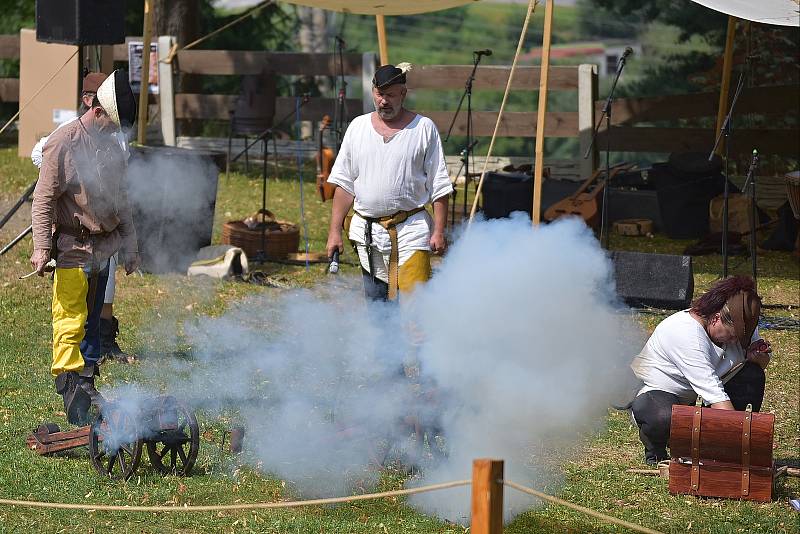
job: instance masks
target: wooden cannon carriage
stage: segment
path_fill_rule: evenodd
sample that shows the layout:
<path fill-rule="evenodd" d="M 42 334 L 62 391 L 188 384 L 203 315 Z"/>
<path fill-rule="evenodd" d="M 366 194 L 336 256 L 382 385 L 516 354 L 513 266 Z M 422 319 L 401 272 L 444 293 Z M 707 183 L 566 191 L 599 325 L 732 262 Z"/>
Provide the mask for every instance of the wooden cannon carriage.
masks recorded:
<path fill-rule="evenodd" d="M 27 446 L 41 455 L 50 455 L 61 451 L 87 446 L 92 464 L 99 474 L 109 478 L 126 480 L 134 474 L 140 463 L 143 446 L 147 448 L 148 456 L 153 467 L 163 474 L 189 475 L 195 463 L 199 448 L 199 427 L 194 413 L 171 396 L 160 396 L 147 402 L 136 414 L 115 402 L 104 402 L 89 425 L 62 432 L 56 424 L 48 423 L 41 425 L 25 438 Z"/>

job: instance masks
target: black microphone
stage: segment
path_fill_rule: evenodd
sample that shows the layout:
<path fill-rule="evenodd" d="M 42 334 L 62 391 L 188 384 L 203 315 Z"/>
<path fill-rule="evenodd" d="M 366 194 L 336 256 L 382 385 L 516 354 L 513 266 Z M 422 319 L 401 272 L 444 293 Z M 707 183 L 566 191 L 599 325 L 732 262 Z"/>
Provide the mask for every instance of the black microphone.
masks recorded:
<path fill-rule="evenodd" d="M 484 55 L 487 56 L 491 56 L 492 54 L 492 50 L 490 49 L 485 49 L 483 50 L 477 50 L 473 51 L 473 54 L 480 56 Z"/>
<path fill-rule="evenodd" d="M 330 260 L 328 272 L 331 274 L 337 274 L 339 270 L 339 259 L 340 253 L 338 249 L 335 249 Z"/>
<path fill-rule="evenodd" d="M 627 47 L 626 47 L 621 59 L 624 60 L 628 57 L 633 54 L 633 49 L 629 46 Z"/>
<path fill-rule="evenodd" d="M 759 155 L 758 150 L 754 148 L 752 152 L 752 158 L 747 174 L 745 183 L 742 189 L 743 192 L 747 190 L 754 176 L 755 169 L 758 165 L 759 161 Z"/>

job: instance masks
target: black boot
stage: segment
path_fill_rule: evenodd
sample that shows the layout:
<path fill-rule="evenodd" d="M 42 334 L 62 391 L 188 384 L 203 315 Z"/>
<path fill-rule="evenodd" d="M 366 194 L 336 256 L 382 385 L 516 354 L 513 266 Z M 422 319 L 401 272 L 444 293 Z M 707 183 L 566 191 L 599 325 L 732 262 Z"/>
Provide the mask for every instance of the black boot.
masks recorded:
<path fill-rule="evenodd" d="M 73 371 L 60 373 L 55 380 L 56 391 L 62 395 L 67 420 L 72 424 L 77 425 L 85 425 L 88 421 L 88 415 L 89 409 L 92 403 L 92 398 L 88 392 L 80 385 L 82 380 L 78 373 Z"/>
<path fill-rule="evenodd" d="M 107 359 L 112 359 L 124 363 L 131 363 L 134 359 L 133 355 L 123 352 L 115 340 L 119 332 L 119 324 L 116 316 L 109 319 L 100 318 L 100 324 L 99 322 L 102 358 Z"/>
<path fill-rule="evenodd" d="M 82 390 L 90 399 L 90 404 L 97 406 L 102 402 L 102 396 L 97 390 L 94 382 L 95 376 L 99 376 L 99 367 L 95 365 L 89 365 L 84 367 L 84 369 L 78 373 L 78 388 Z"/>

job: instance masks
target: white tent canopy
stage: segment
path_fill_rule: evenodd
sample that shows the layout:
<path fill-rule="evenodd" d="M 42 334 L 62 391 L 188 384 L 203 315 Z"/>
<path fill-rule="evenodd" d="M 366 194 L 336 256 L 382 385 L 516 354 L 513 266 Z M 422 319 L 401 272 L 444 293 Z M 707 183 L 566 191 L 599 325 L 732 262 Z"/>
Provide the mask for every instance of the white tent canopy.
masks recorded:
<path fill-rule="evenodd" d="M 742 19 L 760 23 L 784 26 L 800 26 L 800 5 L 797 0 L 691 0 L 697 3 L 716 11 L 721 12 Z"/>
<path fill-rule="evenodd" d="M 408 15 L 442 10 L 479 1 L 480 0 L 284 0 L 289 3 L 354 14 L 377 15 Z"/>

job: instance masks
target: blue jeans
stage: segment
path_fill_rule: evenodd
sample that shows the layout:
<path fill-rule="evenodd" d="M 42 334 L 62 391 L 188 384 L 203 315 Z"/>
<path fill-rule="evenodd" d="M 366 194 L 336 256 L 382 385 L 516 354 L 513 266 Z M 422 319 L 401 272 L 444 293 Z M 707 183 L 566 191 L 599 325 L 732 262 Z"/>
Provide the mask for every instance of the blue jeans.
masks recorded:
<path fill-rule="evenodd" d="M 100 337 L 100 317 L 104 302 L 105 290 L 109 275 L 109 264 L 107 260 L 99 273 L 94 296 L 93 302 L 87 302 L 88 313 L 84 337 L 80 345 L 80 350 L 83 357 L 85 366 L 97 365 L 102 353 Z"/>
<path fill-rule="evenodd" d="M 373 277 L 367 270 L 362 268 L 362 277 L 364 286 L 365 296 L 368 299 L 372 301 L 388 301 L 388 283 L 384 282 L 376 277 Z"/>

